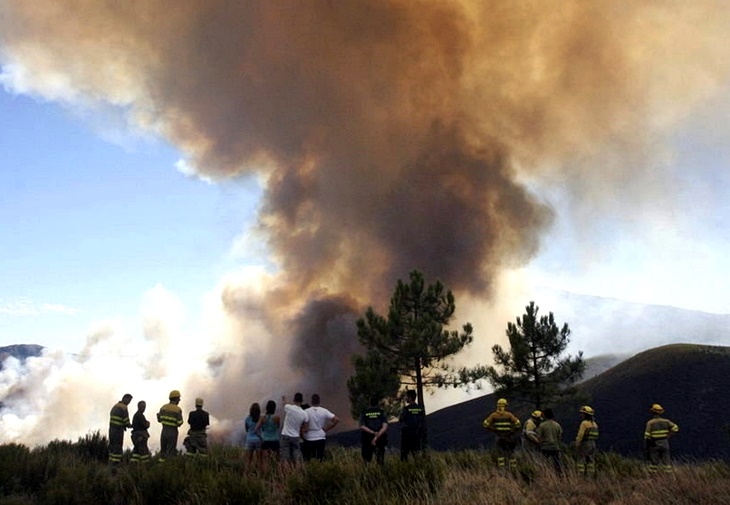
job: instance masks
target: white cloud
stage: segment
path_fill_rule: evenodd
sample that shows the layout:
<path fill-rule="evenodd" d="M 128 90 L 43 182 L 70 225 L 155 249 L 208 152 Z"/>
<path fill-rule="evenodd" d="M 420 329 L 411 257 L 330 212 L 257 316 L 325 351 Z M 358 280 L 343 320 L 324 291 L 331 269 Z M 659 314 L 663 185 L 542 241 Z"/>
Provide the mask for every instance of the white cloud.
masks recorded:
<path fill-rule="evenodd" d="M 10 300 L 0 299 L 0 314 L 17 317 L 33 317 L 52 314 L 71 315 L 76 315 L 81 313 L 81 309 L 62 304 L 43 302 L 38 302 L 24 298 Z"/>

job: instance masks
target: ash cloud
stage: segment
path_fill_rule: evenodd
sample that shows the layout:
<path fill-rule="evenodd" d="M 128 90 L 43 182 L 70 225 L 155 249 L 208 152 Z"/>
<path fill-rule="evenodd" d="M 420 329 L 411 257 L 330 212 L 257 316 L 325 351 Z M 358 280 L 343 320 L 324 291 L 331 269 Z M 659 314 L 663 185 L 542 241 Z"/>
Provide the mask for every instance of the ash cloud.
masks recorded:
<path fill-rule="evenodd" d="M 668 191 L 671 185 L 644 184 L 655 180 L 654 143 L 695 105 L 718 91 L 728 78 L 727 22 L 730 14 L 722 2 L 634 2 L 627 4 L 577 1 L 505 2 L 435 1 L 195 2 L 64 0 L 41 4 L 19 0 L 0 0 L 0 54 L 4 63 L 2 81 L 7 88 L 71 104 L 109 103 L 128 111 L 130 124 L 169 139 L 186 154 L 185 166 L 212 180 L 259 173 L 266 187 L 257 230 L 265 239 L 280 273 L 256 295 L 234 280 L 221 288 L 221 309 L 228 318 L 230 337 L 209 358 L 218 385 L 267 376 L 261 360 L 276 364 L 278 376 L 256 383 L 249 394 L 274 395 L 286 387 L 309 390 L 325 388 L 353 348 L 354 335 L 346 326 L 366 305 L 385 305 L 396 279 L 416 268 L 473 300 L 492 298 L 500 272 L 526 264 L 536 253 L 554 215 L 549 205 L 527 188 L 546 178 L 576 197 L 575 212 L 582 215 L 637 208 L 653 194 Z M 307 349 L 328 349 L 326 358 L 310 360 Z M 294 353 L 288 364 L 278 358 Z M 260 361 L 249 357 L 258 348 Z"/>

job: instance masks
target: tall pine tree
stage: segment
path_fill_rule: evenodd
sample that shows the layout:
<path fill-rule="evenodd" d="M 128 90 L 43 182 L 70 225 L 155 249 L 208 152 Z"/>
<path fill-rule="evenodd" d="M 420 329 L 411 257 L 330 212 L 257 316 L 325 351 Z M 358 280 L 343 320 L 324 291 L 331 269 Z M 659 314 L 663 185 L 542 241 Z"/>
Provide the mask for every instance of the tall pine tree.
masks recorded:
<path fill-rule="evenodd" d="M 368 350 L 365 355 L 354 355 L 355 374 L 348 380 L 352 414 L 356 418 L 373 395 L 383 398 L 393 413 L 404 389 L 416 388 L 419 403 L 423 406 L 425 390 L 434 387 L 457 386 L 462 385 L 462 376 L 447 364 L 447 359 L 460 351 L 473 340 L 472 327 L 469 323 L 463 325 L 463 332 L 445 330 L 454 316 L 455 302 L 453 294 L 438 281 L 427 286 L 420 271 L 412 271 L 408 283 L 398 280 L 391 302 L 387 318 L 377 314 L 372 308 L 368 308 L 364 316 L 357 323 L 359 342 Z"/>
<path fill-rule="evenodd" d="M 580 351 L 576 357 L 563 356 L 569 342 L 570 330 L 566 322 L 560 329 L 555 322 L 552 311 L 547 315 L 538 316 L 539 308 L 531 301 L 524 315 L 516 319 L 516 323 L 509 323 L 506 331 L 511 350 L 505 351 L 499 344 L 492 347 L 495 366 L 486 368 L 486 376 L 499 395 L 506 395 L 525 399 L 534 404 L 535 408 L 541 408 L 546 404 L 571 395 L 575 392 L 571 387 L 582 375 L 585 369 L 585 364 Z"/>

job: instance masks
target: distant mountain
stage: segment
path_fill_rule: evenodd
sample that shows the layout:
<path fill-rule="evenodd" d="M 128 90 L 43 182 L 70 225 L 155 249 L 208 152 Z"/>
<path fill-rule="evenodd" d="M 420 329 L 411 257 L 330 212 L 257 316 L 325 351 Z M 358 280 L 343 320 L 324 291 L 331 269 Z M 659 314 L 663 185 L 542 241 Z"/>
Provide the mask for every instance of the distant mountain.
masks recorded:
<path fill-rule="evenodd" d="M 674 455 L 701 459 L 730 457 L 730 439 L 728 435 L 730 403 L 730 347 L 711 346 L 690 344 L 673 344 L 642 352 L 610 368 L 599 375 L 584 382 L 580 387 L 593 398 L 589 402 L 596 410 L 601 436 L 598 444 L 602 450 L 612 450 L 625 455 L 641 457 L 643 453 L 643 433 L 646 421 L 650 418 L 649 406 L 653 403 L 660 403 L 666 410 L 666 416 L 680 426 L 680 433 L 672 441 L 672 451 Z M 430 446 L 437 450 L 459 450 L 472 448 L 491 447 L 494 437 L 482 428 L 482 421 L 494 408 L 496 397 L 491 394 L 442 409 L 428 416 L 429 438 Z M 554 406 L 556 418 L 564 428 L 564 442 L 569 443 L 574 439 L 580 420 L 578 412 L 579 404 Z M 523 402 L 511 401 L 509 408 L 524 421 L 534 407 Z M 333 438 L 343 445 L 356 445 L 360 439 L 357 431 L 339 434 Z M 396 422 L 389 430 L 390 447 L 399 447 L 399 427 Z"/>
<path fill-rule="evenodd" d="M 0 347 L 0 369 L 2 369 L 4 361 L 9 357 L 14 357 L 21 361 L 23 361 L 29 357 L 35 357 L 40 356 L 43 349 L 43 346 L 32 344 L 18 344 L 2 347 Z"/>
<path fill-rule="evenodd" d="M 631 354 L 607 354 L 584 359 L 586 366 L 581 382 L 584 382 L 601 374 L 625 360 L 631 357 Z"/>
<path fill-rule="evenodd" d="M 688 342 L 707 345 L 726 345 L 730 340 L 730 314 L 716 314 L 668 306 L 643 304 L 602 297 L 583 295 L 543 288 L 535 294 L 535 301 L 543 313 L 553 312 L 558 323 L 567 322 L 571 330 L 570 350 L 582 350 L 586 356 L 597 356 L 609 354 L 630 355 L 649 349 L 673 343 Z"/>

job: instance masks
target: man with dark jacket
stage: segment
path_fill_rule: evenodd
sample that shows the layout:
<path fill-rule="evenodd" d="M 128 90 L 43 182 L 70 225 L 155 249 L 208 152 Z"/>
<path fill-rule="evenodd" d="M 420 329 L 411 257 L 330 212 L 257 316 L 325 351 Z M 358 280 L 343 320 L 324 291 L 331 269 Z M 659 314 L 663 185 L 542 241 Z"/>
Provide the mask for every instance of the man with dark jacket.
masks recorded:
<path fill-rule="evenodd" d="M 146 401 L 138 401 L 138 411 L 134 415 L 132 421 L 132 429 L 131 436 L 133 444 L 133 449 L 131 458 L 131 462 L 137 463 L 150 461 L 150 452 L 148 446 L 149 433 L 148 429 L 150 425 L 144 414 L 146 407 Z"/>
<path fill-rule="evenodd" d="M 209 425 L 209 413 L 203 410 L 204 399 L 198 397 L 195 401 L 196 410 L 189 413 L 188 422 L 190 428 L 184 442 L 187 451 L 187 455 L 195 456 L 196 455 L 207 456 L 207 435 L 206 430 Z"/>
<path fill-rule="evenodd" d="M 416 402 L 417 394 L 415 390 L 407 390 L 406 395 L 407 404 L 402 410 L 399 419 L 401 426 L 401 461 L 407 461 L 409 453 L 414 455 L 421 451 L 425 425 L 425 413 L 423 408 Z"/>
<path fill-rule="evenodd" d="M 387 445 L 387 436 L 386 432 L 388 428 L 387 418 L 384 411 L 379 406 L 379 397 L 372 397 L 369 403 L 369 407 L 364 410 L 361 414 L 359 423 L 361 432 L 361 452 L 363 460 L 368 464 L 372 459 L 373 454 L 375 454 L 377 463 L 382 465 L 384 461 L 385 448 Z"/>

